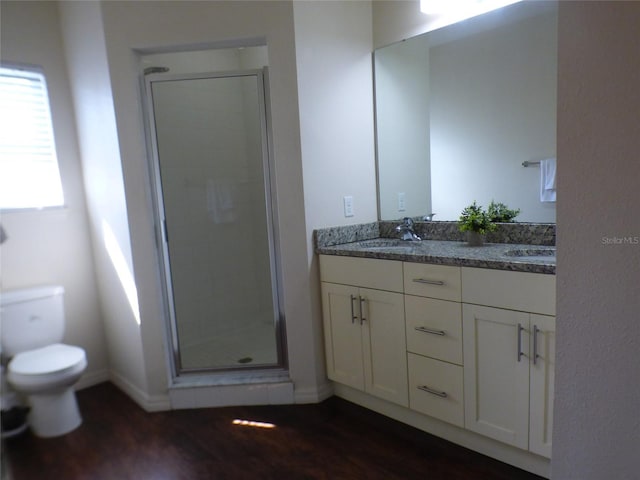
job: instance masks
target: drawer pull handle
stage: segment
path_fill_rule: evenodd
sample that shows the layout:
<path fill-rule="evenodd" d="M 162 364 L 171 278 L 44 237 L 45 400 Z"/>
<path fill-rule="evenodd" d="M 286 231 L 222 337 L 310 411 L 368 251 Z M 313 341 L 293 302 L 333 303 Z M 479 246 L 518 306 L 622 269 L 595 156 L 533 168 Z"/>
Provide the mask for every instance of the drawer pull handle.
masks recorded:
<path fill-rule="evenodd" d="M 416 387 L 420 390 L 434 395 L 443 398 L 447 398 L 447 393 L 442 391 L 438 391 L 431 388 L 425 385 L 424 385 Z"/>
<path fill-rule="evenodd" d="M 414 330 L 419 331 L 424 333 L 433 334 L 431 335 L 445 336 L 446 332 L 442 330 L 436 330 L 430 329 L 426 327 L 419 326 L 414 328 L 416 329 Z"/>
<path fill-rule="evenodd" d="M 433 285 L 441 286 L 445 285 L 445 282 L 440 280 L 433 280 L 421 278 L 415 278 L 414 280 L 413 278 L 413 282 L 417 283 Z"/>
<path fill-rule="evenodd" d="M 360 325 L 361 325 L 367 320 L 365 316 L 364 310 L 364 306 L 366 302 L 366 298 L 364 298 L 360 296 L 359 298 L 360 304 Z"/>

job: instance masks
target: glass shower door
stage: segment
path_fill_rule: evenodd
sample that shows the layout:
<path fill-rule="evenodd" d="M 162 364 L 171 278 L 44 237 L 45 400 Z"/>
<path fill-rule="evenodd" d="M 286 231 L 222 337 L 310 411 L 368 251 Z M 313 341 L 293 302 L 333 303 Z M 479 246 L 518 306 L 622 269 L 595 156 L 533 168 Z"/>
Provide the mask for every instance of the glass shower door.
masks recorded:
<path fill-rule="evenodd" d="M 261 70 L 249 72 L 200 75 L 153 75 L 147 79 L 147 91 L 150 96 L 157 199 L 162 234 L 167 300 L 170 316 L 176 374 L 214 370 L 279 367 L 284 365 L 271 202 L 263 78 Z"/>

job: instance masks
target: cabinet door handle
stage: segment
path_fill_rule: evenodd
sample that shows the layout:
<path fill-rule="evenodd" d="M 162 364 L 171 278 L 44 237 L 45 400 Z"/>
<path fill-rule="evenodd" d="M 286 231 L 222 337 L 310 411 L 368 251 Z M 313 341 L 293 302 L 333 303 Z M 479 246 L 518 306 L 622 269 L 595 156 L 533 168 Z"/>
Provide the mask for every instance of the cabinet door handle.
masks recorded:
<path fill-rule="evenodd" d="M 535 365 L 537 364 L 537 360 L 539 356 L 538 353 L 538 346 L 537 335 L 540 330 L 539 329 L 536 324 L 535 326 L 534 324 L 533 331 L 533 364 Z"/>
<path fill-rule="evenodd" d="M 524 355 L 522 351 L 522 332 L 524 328 L 519 322 L 517 325 L 517 361 L 519 362 L 521 361 L 521 357 Z"/>
<path fill-rule="evenodd" d="M 417 326 L 419 327 L 414 327 L 416 331 L 419 331 L 424 333 L 433 334 L 431 335 L 445 336 L 446 332 L 442 330 L 436 330 L 421 326 Z"/>
<path fill-rule="evenodd" d="M 416 387 L 420 390 L 431 394 L 442 398 L 447 398 L 447 393 L 443 391 L 438 391 L 431 388 L 425 385 L 421 385 L 423 386 L 418 386 Z"/>
<path fill-rule="evenodd" d="M 356 296 L 352 295 L 350 295 L 351 317 L 352 323 L 352 324 L 355 323 L 355 319 L 356 321 L 358 317 L 355 315 L 354 304 L 355 299 L 356 301 Z"/>
<path fill-rule="evenodd" d="M 421 278 L 417 278 L 413 279 L 413 282 L 417 283 L 442 286 L 446 283 L 445 282 L 440 280 L 433 280 Z"/>
<path fill-rule="evenodd" d="M 362 325 L 367 319 L 365 318 L 364 311 L 364 307 L 366 300 L 366 298 L 364 298 L 361 296 L 359 297 L 360 301 L 360 324 Z"/>

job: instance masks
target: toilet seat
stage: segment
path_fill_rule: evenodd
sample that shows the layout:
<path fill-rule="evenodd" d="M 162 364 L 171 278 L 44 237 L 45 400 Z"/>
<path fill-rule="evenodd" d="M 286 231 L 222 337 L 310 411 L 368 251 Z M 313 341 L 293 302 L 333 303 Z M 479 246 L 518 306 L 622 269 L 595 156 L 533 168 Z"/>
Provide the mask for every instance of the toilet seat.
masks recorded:
<path fill-rule="evenodd" d="M 8 381 L 19 391 L 27 393 L 55 388 L 66 387 L 76 382 L 87 366 L 85 351 L 79 347 L 62 344 L 54 344 L 45 347 L 20 353 L 11 360 L 8 366 Z"/>
<path fill-rule="evenodd" d="M 55 344 L 33 350 L 22 352 L 16 355 L 11 361 L 8 368 L 16 374 L 25 375 L 39 375 L 55 373 L 61 373 L 76 366 L 86 360 L 85 351 L 79 347 L 62 344 Z"/>

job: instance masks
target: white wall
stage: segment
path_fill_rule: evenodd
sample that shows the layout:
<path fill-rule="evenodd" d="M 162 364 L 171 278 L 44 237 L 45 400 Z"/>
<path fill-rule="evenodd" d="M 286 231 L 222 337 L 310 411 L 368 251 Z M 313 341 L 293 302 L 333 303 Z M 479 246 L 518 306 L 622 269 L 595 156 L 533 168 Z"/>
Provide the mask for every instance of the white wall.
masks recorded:
<path fill-rule="evenodd" d="M 98 274 L 101 303 L 110 359 L 110 377 L 140 402 L 148 403 L 146 371 L 141 351 L 141 337 L 137 291 L 134 283 L 128 223 L 126 214 L 119 147 L 116 133 L 111 87 L 109 81 L 99 4 L 90 2 L 60 2 L 60 12 L 65 48 L 69 68 L 79 135 L 93 242 L 95 263 Z"/>
<path fill-rule="evenodd" d="M 1 5 L 0 54 L 2 61 L 35 64 L 43 67 L 49 92 L 54 133 L 66 204 L 62 209 L 20 211 L 2 214 L 1 222 L 10 238 L 1 246 L 0 287 L 4 290 L 47 284 L 59 284 L 65 287 L 66 343 L 78 345 L 87 350 L 88 368 L 79 386 L 85 386 L 106 380 L 108 367 L 105 341 L 98 298 L 82 181 L 82 169 L 78 153 L 77 134 L 56 5 L 52 2 L 21 2 L 3 1 Z"/>
<path fill-rule="evenodd" d="M 561 196 L 558 206 L 558 261 L 557 352 L 552 473 L 552 478 L 562 480 L 637 479 L 639 474 L 640 418 L 637 410 L 640 403 L 640 332 L 638 287 L 640 283 L 640 223 L 636 214 L 640 201 L 638 153 L 640 149 L 640 89 L 640 29 L 640 2 L 561 2 L 559 19 L 558 156 L 558 180 Z M 628 239 L 632 243 L 616 243 L 615 237 Z"/>
<path fill-rule="evenodd" d="M 372 2 L 373 4 L 373 15 L 372 19 L 373 31 L 373 48 L 376 49 L 426 32 L 438 27 L 439 23 L 436 18 L 420 13 L 420 0 L 376 0 Z"/>
<path fill-rule="evenodd" d="M 231 70 L 258 69 L 268 65 L 268 54 L 266 46 L 235 48 L 164 53 L 145 55 L 142 59 L 143 67 L 157 66 L 170 68 L 169 74 L 186 73 L 215 72 Z"/>
<path fill-rule="evenodd" d="M 390 45 L 403 40 L 462 21 L 469 16 L 469 12 L 464 9 L 456 9 L 451 12 L 435 14 L 425 14 L 420 11 L 420 0 L 373 0 L 373 39 L 374 49 Z M 549 3 L 548 0 L 526 0 L 530 1 L 540 1 Z"/>
<path fill-rule="evenodd" d="M 338 2 L 306 1 L 294 3 L 296 57 L 300 114 L 300 132 L 304 178 L 304 210 L 306 214 L 306 246 L 308 250 L 308 265 L 307 276 L 313 303 L 311 311 L 313 330 L 309 331 L 309 343 L 313 345 L 316 362 L 314 366 L 319 376 L 325 379 L 319 276 L 316 258 L 313 253 L 312 232 L 317 228 L 377 221 L 373 119 L 371 3 L 366 1 L 348 1 Z M 344 217 L 343 198 L 346 194 L 353 196 L 354 217 Z"/>
<path fill-rule="evenodd" d="M 327 226 L 355 224 L 377 220 L 374 161 L 371 44 L 371 2 L 345 1 L 341 2 L 305 1 L 294 3 L 296 39 L 296 51 L 305 196 L 305 209 L 309 229 Z M 354 217 L 344 217 L 343 197 L 347 195 L 354 196 Z"/>

